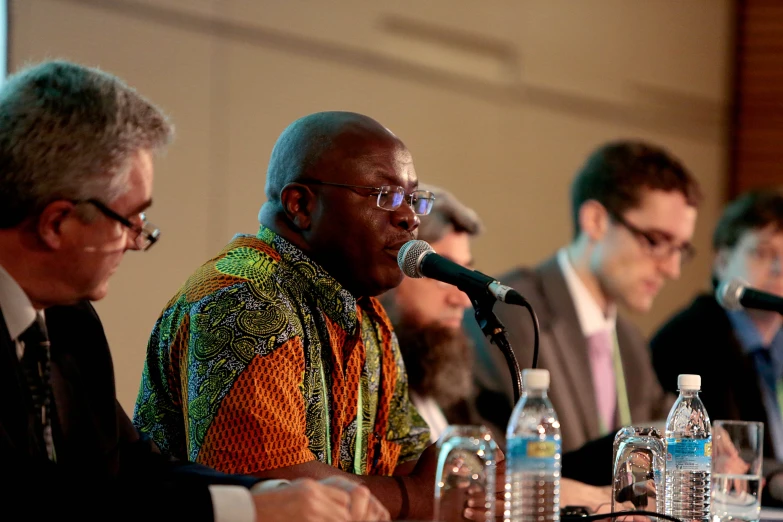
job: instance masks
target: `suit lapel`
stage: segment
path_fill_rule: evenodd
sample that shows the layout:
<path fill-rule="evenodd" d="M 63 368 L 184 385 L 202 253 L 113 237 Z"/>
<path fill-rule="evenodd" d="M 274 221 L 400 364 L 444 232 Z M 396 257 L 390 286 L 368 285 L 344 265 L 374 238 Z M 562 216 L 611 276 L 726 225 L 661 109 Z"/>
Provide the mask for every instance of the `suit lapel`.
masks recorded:
<path fill-rule="evenodd" d="M 585 428 L 590 438 L 597 438 L 600 434 L 598 422 L 598 412 L 592 380 L 587 344 L 582 333 L 574 302 L 555 257 L 538 267 L 544 295 L 548 298 L 552 316 L 551 329 L 554 341 L 552 348 L 568 376 L 568 383 L 557 383 L 558 386 L 569 386 L 570 395 L 578 404 Z"/>
<path fill-rule="evenodd" d="M 51 343 L 52 363 L 51 382 L 54 398 L 57 421 L 53 427 L 59 464 L 79 466 L 82 470 L 89 469 L 97 475 L 114 474 L 119 464 L 117 449 L 119 440 L 117 407 L 110 353 L 97 315 L 87 302 L 71 306 L 57 306 L 47 309 L 46 318 Z"/>
<path fill-rule="evenodd" d="M 71 311 L 71 307 L 53 307 L 46 310 L 47 329 L 51 343 L 51 367 L 50 384 L 52 388 L 53 402 L 53 415 L 57 422 L 53 423 L 53 432 L 55 445 L 58 455 L 58 463 L 69 463 L 72 454 L 78 454 L 84 457 L 88 452 L 70 451 L 76 446 L 83 445 L 95 449 L 99 449 L 99 445 L 89 437 L 90 430 L 84 431 L 84 427 L 92 424 L 92 419 L 84 416 L 81 408 L 73 408 L 75 396 L 74 384 L 69 376 L 69 353 L 67 341 L 68 335 L 71 331 L 79 331 L 82 325 L 66 314 L 64 318 L 62 314 Z"/>
<path fill-rule="evenodd" d="M 6 438 L 8 443 L 19 452 L 28 453 L 28 426 L 29 418 L 26 406 L 30 398 L 24 392 L 26 385 L 23 379 L 20 363 L 17 356 L 15 343 L 10 337 L 4 318 L 0 308 L 0 388 L 3 397 L 0 401 L 0 440 Z"/>

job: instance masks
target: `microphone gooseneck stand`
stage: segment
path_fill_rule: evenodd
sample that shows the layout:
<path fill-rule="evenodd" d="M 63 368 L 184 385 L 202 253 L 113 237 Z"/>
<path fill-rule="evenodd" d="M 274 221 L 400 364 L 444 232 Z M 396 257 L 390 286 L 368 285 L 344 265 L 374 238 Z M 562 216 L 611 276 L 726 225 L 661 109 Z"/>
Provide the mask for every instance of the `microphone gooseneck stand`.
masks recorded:
<path fill-rule="evenodd" d="M 492 310 L 496 301 L 496 297 L 487 292 L 483 292 L 478 295 L 473 292 L 467 293 L 473 304 L 476 319 L 484 335 L 501 350 L 505 358 L 512 380 L 514 396 L 514 405 L 518 402 L 522 393 L 522 379 L 521 372 L 518 362 L 507 338 L 505 327 Z M 534 327 L 534 348 L 532 369 L 537 367 L 539 343 L 539 324 L 538 319 L 532 307 L 525 299 L 518 303 L 514 303 L 525 307 L 530 312 Z"/>

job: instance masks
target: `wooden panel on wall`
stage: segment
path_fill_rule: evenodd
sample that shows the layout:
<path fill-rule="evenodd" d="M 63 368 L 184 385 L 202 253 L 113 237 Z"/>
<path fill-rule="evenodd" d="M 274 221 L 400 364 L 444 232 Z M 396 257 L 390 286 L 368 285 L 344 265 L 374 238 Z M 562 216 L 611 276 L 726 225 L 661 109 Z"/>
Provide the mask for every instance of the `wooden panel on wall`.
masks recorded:
<path fill-rule="evenodd" d="M 732 140 L 733 150 L 732 172 L 730 178 L 730 193 L 732 197 L 749 189 L 783 183 L 783 3 L 778 0 L 737 0 L 737 53 L 735 93 L 735 117 Z"/>

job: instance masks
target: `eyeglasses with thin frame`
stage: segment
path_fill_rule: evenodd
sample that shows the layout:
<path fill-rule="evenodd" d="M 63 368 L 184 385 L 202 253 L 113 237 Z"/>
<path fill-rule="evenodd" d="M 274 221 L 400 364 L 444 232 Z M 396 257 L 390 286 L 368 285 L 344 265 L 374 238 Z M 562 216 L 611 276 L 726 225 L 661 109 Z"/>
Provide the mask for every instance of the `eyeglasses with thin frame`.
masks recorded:
<path fill-rule="evenodd" d="M 318 180 L 300 180 L 301 183 L 341 187 L 350 189 L 358 194 L 368 196 L 377 196 L 376 204 L 379 208 L 389 211 L 397 210 L 405 200 L 417 215 L 426 215 L 431 212 L 435 199 L 435 195 L 431 192 L 424 190 L 416 190 L 406 195 L 404 187 L 392 185 L 386 185 L 377 187 L 329 182 Z M 358 190 L 370 191 L 369 193 L 363 194 Z"/>
<path fill-rule="evenodd" d="M 99 200 L 94 198 L 78 201 L 74 201 L 75 204 L 88 203 L 92 205 L 107 217 L 119 223 L 129 229 L 130 233 L 135 234 L 133 238 L 135 244 L 139 250 L 145 251 L 158 241 L 160 234 L 160 230 L 155 226 L 147 221 L 144 213 L 139 214 L 141 225 L 132 223 L 128 218 L 124 217 L 113 210 Z"/>
<path fill-rule="evenodd" d="M 644 250 L 652 257 L 659 260 L 664 260 L 669 258 L 675 253 L 679 253 L 681 266 L 685 264 L 694 258 L 696 253 L 692 244 L 687 242 L 679 246 L 672 243 L 670 240 L 660 237 L 661 232 L 643 230 L 633 225 L 618 214 L 611 213 L 610 215 L 613 220 L 625 228 L 635 236 Z"/>

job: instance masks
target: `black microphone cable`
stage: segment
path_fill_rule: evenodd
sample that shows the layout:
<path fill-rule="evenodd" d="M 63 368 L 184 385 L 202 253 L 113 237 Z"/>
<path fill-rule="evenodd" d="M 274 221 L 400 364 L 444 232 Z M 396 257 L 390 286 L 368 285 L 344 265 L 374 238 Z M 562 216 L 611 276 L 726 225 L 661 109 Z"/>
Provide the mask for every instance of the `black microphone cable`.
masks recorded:
<path fill-rule="evenodd" d="M 609 518 L 617 518 L 641 515 L 642 516 L 652 517 L 673 522 L 684 522 L 682 520 L 672 516 L 650 511 L 639 510 L 637 511 L 626 511 L 605 513 L 589 515 L 571 514 L 560 514 L 560 520 L 563 521 L 575 522 L 577 521 L 588 522 L 597 520 L 601 520 Z"/>
<path fill-rule="evenodd" d="M 533 325 L 534 335 L 533 355 L 532 366 L 533 370 L 537 368 L 539 352 L 539 347 L 540 327 L 538 318 L 531 304 L 525 298 L 521 306 L 525 307 L 528 311 Z"/>

